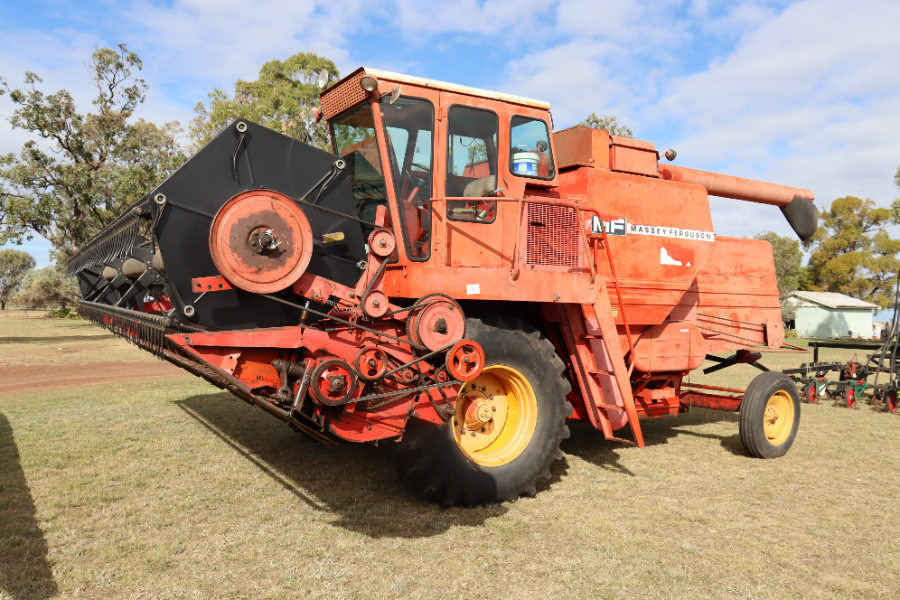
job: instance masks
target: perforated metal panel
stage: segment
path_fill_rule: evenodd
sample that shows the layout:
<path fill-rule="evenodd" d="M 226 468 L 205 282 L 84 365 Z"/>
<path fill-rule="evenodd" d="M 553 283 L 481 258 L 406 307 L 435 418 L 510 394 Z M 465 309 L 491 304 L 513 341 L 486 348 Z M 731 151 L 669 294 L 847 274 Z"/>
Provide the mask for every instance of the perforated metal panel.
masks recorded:
<path fill-rule="evenodd" d="M 366 75 L 361 69 L 356 75 L 344 81 L 328 90 L 320 96 L 320 100 L 323 110 L 323 115 L 325 119 L 330 119 L 356 104 L 360 102 L 366 98 L 366 93 L 360 86 L 359 81 Z"/>
<path fill-rule="evenodd" d="M 582 263 L 581 241 L 577 211 L 571 208 L 540 204 L 526 203 L 527 232 L 527 265 L 567 267 L 580 267 Z"/>

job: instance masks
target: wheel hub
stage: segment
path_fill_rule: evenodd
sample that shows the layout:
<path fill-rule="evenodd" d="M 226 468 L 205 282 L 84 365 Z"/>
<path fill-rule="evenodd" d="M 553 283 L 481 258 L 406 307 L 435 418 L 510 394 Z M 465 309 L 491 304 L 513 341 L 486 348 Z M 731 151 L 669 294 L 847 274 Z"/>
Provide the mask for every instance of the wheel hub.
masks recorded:
<path fill-rule="evenodd" d="M 766 438 L 773 444 L 777 445 L 783 442 L 789 436 L 793 426 L 794 417 L 792 400 L 787 392 L 783 391 L 778 391 L 770 397 L 766 404 L 763 414 L 763 427 Z"/>
<path fill-rule="evenodd" d="M 527 447 L 535 428 L 537 420 L 537 403 L 534 391 L 525 376 L 510 367 L 495 365 L 484 369 L 478 377 L 464 385 L 459 393 L 455 407 L 457 416 L 452 420 L 454 435 L 458 445 L 468 458 L 478 464 L 486 466 L 500 466 L 513 460 Z"/>

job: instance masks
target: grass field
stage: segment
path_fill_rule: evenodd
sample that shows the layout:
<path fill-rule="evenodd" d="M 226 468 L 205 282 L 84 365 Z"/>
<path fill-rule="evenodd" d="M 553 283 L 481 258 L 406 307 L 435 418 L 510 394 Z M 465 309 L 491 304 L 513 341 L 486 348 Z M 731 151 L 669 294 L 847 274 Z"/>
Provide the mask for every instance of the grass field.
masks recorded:
<path fill-rule="evenodd" d="M 872 411 L 865 401 L 857 411 L 825 404 L 803 406 L 800 433 L 788 456 L 770 462 L 749 458 L 739 444 L 737 415 L 700 410 L 676 418 L 642 422 L 648 447 L 641 449 L 607 441 L 588 427 L 578 425 L 563 446 L 565 459 L 553 467 L 554 478 L 535 498 L 477 509 L 444 509 L 418 501 L 400 484 L 378 447 L 362 446 L 325 447 L 296 434 L 263 412 L 188 376 L 0 394 L 0 599 L 51 598 L 453 598 L 744 598 L 897 598 L 900 594 L 900 451 L 900 418 Z M 21 312 L 0 315 L 0 366 L 48 365 L 49 369 L 114 361 L 152 364 L 155 359 L 81 321 L 26 320 Z M 745 364 L 692 382 L 744 387 L 757 371 Z M 810 355 L 765 354 L 762 362 L 777 370 L 809 360 Z M 821 351 L 824 360 L 846 360 L 853 351 Z"/>

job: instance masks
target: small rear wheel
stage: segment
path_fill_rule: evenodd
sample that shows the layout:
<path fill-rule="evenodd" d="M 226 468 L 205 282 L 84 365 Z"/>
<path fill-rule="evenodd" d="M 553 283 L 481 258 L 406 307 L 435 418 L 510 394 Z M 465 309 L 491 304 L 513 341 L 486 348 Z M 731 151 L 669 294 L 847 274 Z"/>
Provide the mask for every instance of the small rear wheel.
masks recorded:
<path fill-rule="evenodd" d="M 746 390 L 740 409 L 739 427 L 742 444 L 751 455 L 761 458 L 775 458 L 785 455 L 793 443 L 799 428 L 800 414 L 800 398 L 796 388 L 791 379 L 784 374 L 770 371 L 761 374 L 754 379 Z"/>
<path fill-rule="evenodd" d="M 896 390 L 890 390 L 885 396 L 885 405 L 887 412 L 896 413 L 898 405 L 898 394 Z"/>
<path fill-rule="evenodd" d="M 856 408 L 856 396 L 855 389 L 852 385 L 847 385 L 845 392 L 845 401 L 848 408 Z"/>
<path fill-rule="evenodd" d="M 805 400 L 809 403 L 814 404 L 818 402 L 817 386 L 813 383 L 809 383 L 804 390 L 804 396 Z"/>

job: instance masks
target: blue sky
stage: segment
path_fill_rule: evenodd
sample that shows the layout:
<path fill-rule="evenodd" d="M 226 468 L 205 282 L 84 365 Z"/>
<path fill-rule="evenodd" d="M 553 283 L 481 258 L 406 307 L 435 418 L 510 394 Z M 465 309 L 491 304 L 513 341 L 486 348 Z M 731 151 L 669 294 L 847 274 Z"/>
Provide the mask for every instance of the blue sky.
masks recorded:
<path fill-rule="evenodd" d="M 592 112 L 613 114 L 633 129 L 636 137 L 679 152 L 678 164 L 813 189 L 820 205 L 842 195 L 866 196 L 887 207 L 898 195 L 892 176 L 900 161 L 900 46 L 896 42 L 900 2 L 827 0 L 719 2 L 715 0 L 674 1 L 538 0 L 375 1 L 261 0 L 252 3 L 229 0 L 0 2 L 0 75 L 16 86 L 26 70 L 40 74 L 48 91 L 69 88 L 83 112 L 89 110 L 92 94 L 85 65 L 94 47 L 126 43 L 142 57 L 150 94 L 138 115 L 156 122 L 191 120 L 193 106 L 215 87 L 230 90 L 236 78 L 253 79 L 264 62 L 308 50 L 333 59 L 343 74 L 363 65 L 538 98 L 551 102 L 557 129 L 569 126 Z M 776 208 L 712 198 L 717 234 L 742 236 L 766 230 L 791 233 Z M 26 138 L 0 121 L 0 152 L 18 151 Z M 37 242 L 27 247 L 43 265 L 47 262 L 46 245 Z M 12 109 L 6 96 L 0 98 L 0 114 L 8 115 Z"/>

